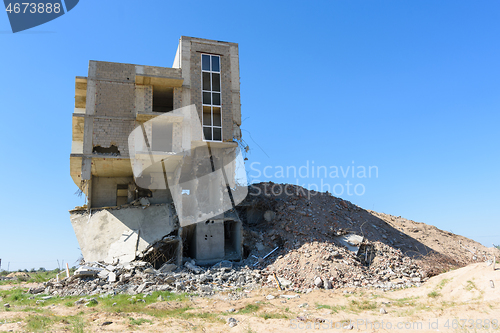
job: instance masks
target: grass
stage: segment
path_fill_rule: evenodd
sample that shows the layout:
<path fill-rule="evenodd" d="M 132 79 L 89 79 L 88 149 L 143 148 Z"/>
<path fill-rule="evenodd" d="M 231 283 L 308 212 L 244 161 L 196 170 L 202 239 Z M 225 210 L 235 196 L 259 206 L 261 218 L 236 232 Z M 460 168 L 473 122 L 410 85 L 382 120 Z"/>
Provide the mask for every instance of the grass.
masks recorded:
<path fill-rule="evenodd" d="M 84 333 L 85 331 L 86 322 L 80 315 L 72 316 L 57 316 L 52 313 L 48 313 L 43 315 L 31 315 L 19 321 L 23 321 L 26 325 L 26 330 L 30 332 L 46 332 L 51 331 L 51 327 L 55 324 L 60 323 L 68 327 L 72 332 L 79 333 Z"/>
<path fill-rule="evenodd" d="M 453 279 L 442 279 L 437 285 L 435 290 L 427 294 L 428 297 L 431 298 L 436 298 L 440 296 L 439 290 L 442 290 L 445 285 Z"/>
<path fill-rule="evenodd" d="M 330 314 L 338 313 L 340 311 L 345 311 L 346 309 L 346 307 L 345 306 L 341 306 L 335 305 L 333 306 L 316 303 L 315 302 L 316 309 L 327 309 L 331 310 Z M 353 302 L 355 303 L 359 303 L 355 301 L 351 301 L 351 305 L 355 306 L 354 305 Z M 376 307 L 376 303 L 374 303 L 375 305 Z M 371 310 L 371 305 L 370 308 Z"/>
<path fill-rule="evenodd" d="M 331 314 L 338 313 L 340 311 L 345 311 L 346 309 L 346 307 L 344 306 L 333 306 L 331 309 Z"/>
<path fill-rule="evenodd" d="M 143 294 L 139 294 L 132 296 L 125 294 L 120 294 L 99 299 L 100 304 L 108 311 L 113 312 L 134 312 L 143 308 L 147 305 L 154 303 L 156 303 L 159 296 L 162 296 L 165 301 L 172 302 L 184 302 L 188 300 L 190 295 L 185 293 L 179 294 L 172 293 L 167 291 L 163 292 L 159 292 L 157 291 L 145 297 Z M 140 301 L 143 300 L 144 302 Z"/>
<path fill-rule="evenodd" d="M 260 309 L 260 305 L 252 304 L 247 304 L 244 308 L 239 311 L 238 314 L 251 314 L 256 312 Z"/>
<path fill-rule="evenodd" d="M 359 301 L 353 300 L 349 303 L 349 310 L 356 312 L 370 310 L 375 310 L 377 307 L 377 303 L 366 300 Z"/>
<path fill-rule="evenodd" d="M 315 303 L 316 309 L 330 309 L 333 308 L 329 305 L 327 305 Z"/>
<path fill-rule="evenodd" d="M 143 323 L 147 323 L 151 324 L 153 323 L 152 320 L 147 319 L 143 318 L 135 319 L 131 317 L 129 317 L 130 323 L 131 325 L 135 325 L 139 326 L 143 324 Z"/>
<path fill-rule="evenodd" d="M 46 332 L 48 328 L 54 324 L 56 320 L 56 318 L 54 317 L 38 315 L 31 315 L 24 319 L 24 321 L 26 324 L 26 329 L 31 332 Z"/>
<path fill-rule="evenodd" d="M 436 286 L 440 289 L 442 289 L 447 283 L 451 281 L 451 279 L 444 279 L 442 280 L 441 280 L 439 284 Z"/>
<path fill-rule="evenodd" d="M 409 306 L 415 306 L 415 300 L 419 298 L 420 297 L 410 297 L 408 298 L 394 299 L 392 304 L 388 305 L 389 306 L 393 305 L 396 306 L 400 307 Z"/>
<path fill-rule="evenodd" d="M 85 328 L 84 330 L 86 324 L 84 320 L 80 317 L 78 316 L 72 317 L 73 319 L 74 320 L 70 321 L 72 331 L 76 333 L 83 333 L 85 332 Z"/>
<path fill-rule="evenodd" d="M 21 272 L 29 275 L 29 278 L 21 276 L 15 279 L 11 280 L 6 280 L 0 281 L 0 285 L 16 285 L 24 282 L 31 283 L 41 283 L 46 282 L 56 277 L 58 273 L 63 272 L 59 275 L 62 280 L 66 275 L 64 270 L 54 269 L 56 270 L 45 271 L 47 270 L 41 270 L 29 272 Z M 5 276 L 13 272 L 1 271 L 0 276 Z M 74 268 L 70 268 L 70 274 L 73 274 L 75 270 Z"/>
<path fill-rule="evenodd" d="M 33 295 L 28 293 L 28 288 L 23 288 L 15 287 L 9 290 L 4 290 L 0 291 L 0 295 L 3 303 L 9 303 L 12 307 L 17 306 L 22 306 L 35 308 L 44 307 L 48 305 L 59 304 L 65 303 L 68 307 L 70 302 L 73 306 L 73 302 L 82 297 L 76 296 L 71 296 L 63 297 L 55 296 L 42 302 L 42 297 L 48 295 L 44 294 Z M 39 304 L 36 303 L 39 301 Z"/>
<path fill-rule="evenodd" d="M 261 314 L 258 316 L 266 320 L 271 319 L 289 319 L 289 316 L 285 314 L 279 313 L 263 313 L 265 314 Z"/>
<path fill-rule="evenodd" d="M 476 289 L 477 291 L 477 288 L 474 282 L 470 280 L 469 280 L 465 282 L 467 283 L 466 284 L 465 289 L 468 291 L 472 291 L 470 290 Z"/>

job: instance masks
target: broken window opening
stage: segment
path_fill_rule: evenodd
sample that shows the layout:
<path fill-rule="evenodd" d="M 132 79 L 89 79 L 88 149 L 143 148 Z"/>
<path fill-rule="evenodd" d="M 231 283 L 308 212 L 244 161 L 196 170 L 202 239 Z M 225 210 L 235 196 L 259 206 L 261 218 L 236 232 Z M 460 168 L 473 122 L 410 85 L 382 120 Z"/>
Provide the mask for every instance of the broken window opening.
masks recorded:
<path fill-rule="evenodd" d="M 169 112 L 173 110 L 173 88 L 170 88 L 162 86 L 153 86 L 153 95 L 152 112 Z"/>
<path fill-rule="evenodd" d="M 128 184 L 117 184 L 117 204 L 115 205 L 120 206 L 128 203 Z"/>
<path fill-rule="evenodd" d="M 152 197 L 152 192 L 151 190 L 138 187 L 137 187 L 136 191 L 137 197 L 136 195 L 136 199 L 139 198 L 143 197 L 148 198 Z"/>
<path fill-rule="evenodd" d="M 96 154 L 109 155 L 116 156 L 120 156 L 120 151 L 119 151 L 117 146 L 116 145 L 112 145 L 109 147 L 102 147 L 99 145 L 97 145 L 93 147 L 93 153 Z"/>
<path fill-rule="evenodd" d="M 182 228 L 183 256 L 184 257 L 189 257 L 194 258 L 195 256 L 194 250 L 192 246 L 189 245 L 193 243 L 195 231 L 195 224 L 191 224 Z"/>
<path fill-rule="evenodd" d="M 224 221 L 224 244 L 225 260 L 231 260 L 238 259 L 241 255 L 241 249 L 238 249 L 239 243 L 241 239 L 239 236 L 240 226 L 239 222 L 235 221 Z"/>
<path fill-rule="evenodd" d="M 163 239 L 155 244 L 147 251 L 142 260 L 150 263 L 155 269 L 159 269 L 165 264 L 174 264 L 177 262 L 178 256 L 179 241 L 177 238 L 169 237 Z"/>
<path fill-rule="evenodd" d="M 173 123 L 166 123 L 159 121 L 153 121 L 152 126 L 152 135 L 151 150 L 153 151 L 168 152 L 172 152 L 173 140 Z"/>

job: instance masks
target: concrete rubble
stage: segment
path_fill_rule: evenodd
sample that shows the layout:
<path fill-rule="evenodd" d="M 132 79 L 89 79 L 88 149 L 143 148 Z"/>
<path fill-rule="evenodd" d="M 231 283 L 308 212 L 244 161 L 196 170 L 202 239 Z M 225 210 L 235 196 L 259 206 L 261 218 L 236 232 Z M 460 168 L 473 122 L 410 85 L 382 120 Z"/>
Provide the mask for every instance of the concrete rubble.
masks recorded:
<path fill-rule="evenodd" d="M 132 295 L 157 291 L 185 292 L 196 293 L 202 296 L 207 296 L 219 291 L 230 291 L 239 288 L 252 289 L 261 287 L 263 277 L 260 270 L 254 270 L 246 266 L 233 266 L 233 269 L 219 265 L 215 265 L 211 267 L 201 267 L 191 262 L 186 262 L 184 266 L 173 269 L 175 265 L 167 264 L 156 270 L 148 262 L 140 261 L 136 261 L 123 265 L 105 265 L 98 263 L 87 263 L 79 268 L 73 275 L 58 282 L 54 279 L 44 283 L 42 287 L 36 287 L 28 289 L 31 294 L 42 294 L 64 296 L 75 296 L 100 295 L 124 293 Z"/>
<path fill-rule="evenodd" d="M 245 297 L 247 291 L 267 287 L 277 290 L 277 294 L 266 297 L 292 298 L 300 295 L 292 293 L 306 293 L 318 288 L 348 292 L 356 288 L 369 288 L 381 290 L 389 290 L 420 286 L 439 269 L 462 266 L 480 258 L 487 262 L 494 262 L 494 254 L 490 254 L 477 243 L 423 224 L 401 219 L 401 224 L 390 224 L 396 219 L 371 212 L 328 194 L 319 194 L 309 198 L 301 193 L 290 190 L 287 196 L 266 196 L 266 187 L 280 184 L 262 183 L 254 186 L 262 190 L 259 195 L 251 195 L 237 208 L 243 224 L 243 255 L 240 261 L 222 260 L 211 266 L 185 256 L 180 264 L 167 262 L 155 269 L 150 262 L 140 258 L 124 263 L 87 262 L 81 265 L 73 276 L 60 281 L 52 280 L 29 290 L 33 294 L 90 296 L 123 293 L 132 295 L 157 291 L 187 292 L 209 297 L 220 291 L 227 292 L 232 299 Z M 431 237 L 457 245 L 447 251 L 439 252 L 430 247 L 434 243 L 426 242 L 424 237 L 418 240 L 403 232 L 402 224 L 408 224 L 409 234 L 428 229 L 434 232 Z M 304 189 L 287 184 L 295 191 Z"/>

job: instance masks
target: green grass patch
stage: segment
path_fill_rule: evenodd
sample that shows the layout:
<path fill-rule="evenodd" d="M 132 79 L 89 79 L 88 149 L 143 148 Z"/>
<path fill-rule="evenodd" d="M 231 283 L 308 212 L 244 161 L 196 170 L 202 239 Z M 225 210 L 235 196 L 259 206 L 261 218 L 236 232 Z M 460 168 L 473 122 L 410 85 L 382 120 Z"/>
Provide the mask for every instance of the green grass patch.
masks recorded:
<path fill-rule="evenodd" d="M 265 314 L 261 314 L 258 316 L 264 319 L 264 320 L 273 319 L 289 319 L 289 316 L 285 315 L 287 314 L 277 313 L 263 313 Z"/>
<path fill-rule="evenodd" d="M 144 309 L 147 305 L 158 302 L 158 297 L 162 296 L 165 301 L 170 302 L 184 302 L 188 300 L 190 295 L 185 293 L 179 294 L 172 293 L 167 291 L 163 292 L 156 291 L 145 297 L 141 293 L 133 296 L 122 294 L 100 298 L 99 302 L 106 311 L 119 313 L 124 312 L 128 313 L 131 312 L 139 312 L 144 313 Z"/>
<path fill-rule="evenodd" d="M 440 289 L 442 289 L 447 283 L 451 281 L 451 279 L 444 279 L 442 280 L 441 280 L 439 284 L 436 286 Z"/>
<path fill-rule="evenodd" d="M 427 294 L 427 296 L 431 298 L 436 298 L 442 295 L 440 293 L 436 291 L 433 291 Z"/>
<path fill-rule="evenodd" d="M 26 327 L 29 332 L 47 332 L 50 327 L 56 322 L 57 318 L 52 316 L 36 315 L 30 315 L 23 320 L 26 324 Z"/>
<path fill-rule="evenodd" d="M 151 324 L 153 323 L 152 320 L 147 319 L 143 318 L 135 319 L 131 317 L 129 317 L 130 323 L 131 325 L 135 325 L 139 326 L 143 324 L 143 323 L 147 323 Z"/>
<path fill-rule="evenodd" d="M 333 308 L 329 305 L 327 305 L 315 303 L 316 309 L 330 309 Z"/>
<path fill-rule="evenodd" d="M 395 299 L 391 301 L 393 303 L 386 305 L 390 307 L 392 305 L 399 307 L 410 306 L 415 306 L 416 304 L 415 300 L 419 298 L 420 297 L 410 297 L 408 298 Z"/>
<path fill-rule="evenodd" d="M 238 314 L 251 314 L 256 312 L 260 310 L 260 305 L 256 304 L 247 304 L 243 309 L 239 310 Z"/>
<path fill-rule="evenodd" d="M 477 291 L 477 288 L 474 282 L 470 280 L 469 280 L 465 282 L 467 283 L 466 284 L 465 289 L 468 291 L 472 291 L 470 290 L 476 289 Z"/>
<path fill-rule="evenodd" d="M 349 305 L 349 309 L 354 312 L 370 310 L 375 310 L 377 307 L 377 303 L 366 300 L 361 301 L 351 300 L 350 304 Z"/>
<path fill-rule="evenodd" d="M 336 305 L 336 306 L 331 307 L 331 314 L 338 313 L 341 311 L 345 311 L 346 309 L 346 307 L 344 306 L 340 306 Z"/>
<path fill-rule="evenodd" d="M 72 332 L 77 333 L 84 333 L 85 331 L 85 329 L 86 323 L 84 319 L 78 316 L 74 316 L 69 320 L 69 324 L 70 322 Z"/>

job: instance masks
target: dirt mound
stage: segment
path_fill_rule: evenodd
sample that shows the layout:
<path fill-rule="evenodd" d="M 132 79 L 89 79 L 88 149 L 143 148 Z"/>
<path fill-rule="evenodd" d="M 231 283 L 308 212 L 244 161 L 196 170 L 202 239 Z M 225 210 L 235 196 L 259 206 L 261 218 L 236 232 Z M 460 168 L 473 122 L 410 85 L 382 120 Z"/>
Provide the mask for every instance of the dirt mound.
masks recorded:
<path fill-rule="evenodd" d="M 24 272 L 14 272 L 9 274 L 5 277 L 10 278 L 12 278 L 20 280 L 25 281 L 29 279 L 30 279 L 30 275 Z"/>
<path fill-rule="evenodd" d="M 244 248 L 249 259 L 255 262 L 277 247 L 275 252 L 259 264 L 268 274 L 268 286 L 277 283 L 271 273 L 276 273 L 284 285 L 299 291 L 320 287 L 331 288 L 365 286 L 389 289 L 418 285 L 430 277 L 450 269 L 490 259 L 495 251 L 499 258 L 500 251 L 488 248 L 472 240 L 439 229 L 433 226 L 363 209 L 349 202 L 326 193 L 308 191 L 298 186 L 287 184 L 269 183 L 252 184 L 246 199 L 238 208 L 244 223 Z M 355 244 L 349 243 L 349 237 L 355 240 Z"/>
<path fill-rule="evenodd" d="M 421 288 L 412 291 L 410 296 L 432 297 L 439 301 L 456 302 L 469 302 L 477 300 L 486 301 L 500 301 L 500 270 L 498 263 L 493 271 L 493 266 L 490 261 L 485 263 L 478 263 L 444 273 L 438 276 L 433 277 Z"/>

